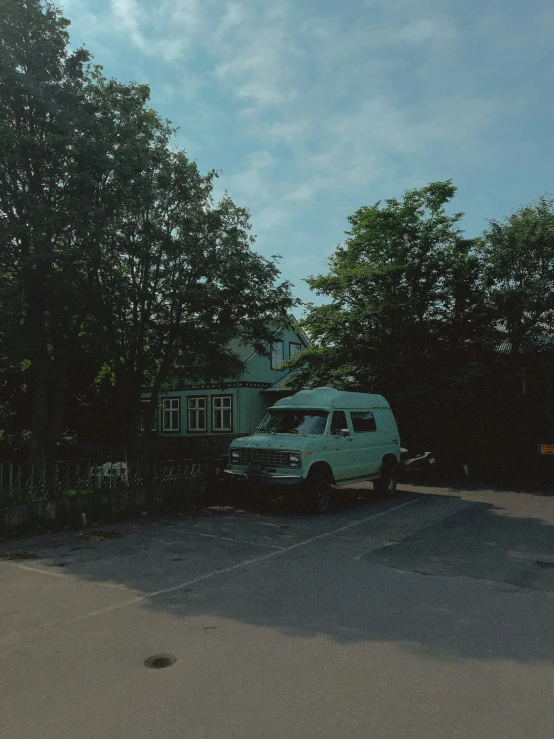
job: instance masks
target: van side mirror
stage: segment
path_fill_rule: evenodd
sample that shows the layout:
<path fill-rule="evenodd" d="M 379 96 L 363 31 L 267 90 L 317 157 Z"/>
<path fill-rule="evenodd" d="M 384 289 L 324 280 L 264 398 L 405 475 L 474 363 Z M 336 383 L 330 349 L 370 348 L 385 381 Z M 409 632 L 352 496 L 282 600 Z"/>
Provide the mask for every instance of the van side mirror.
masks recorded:
<path fill-rule="evenodd" d="M 347 437 L 350 436 L 350 430 L 346 428 L 347 429 L 341 429 L 341 431 L 340 432 L 343 437 Z"/>

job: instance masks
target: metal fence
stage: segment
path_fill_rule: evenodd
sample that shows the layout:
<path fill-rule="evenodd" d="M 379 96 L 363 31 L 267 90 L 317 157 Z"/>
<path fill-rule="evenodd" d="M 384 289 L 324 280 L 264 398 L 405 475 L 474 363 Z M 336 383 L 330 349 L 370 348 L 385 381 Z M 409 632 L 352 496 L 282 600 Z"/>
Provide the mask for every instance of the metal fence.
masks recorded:
<path fill-rule="evenodd" d="M 0 462 L 0 507 L 7 507 L 35 501 L 87 494 L 124 487 L 133 488 L 201 477 L 206 477 L 217 472 L 218 460 L 205 459 L 172 460 L 141 463 L 132 467 L 123 462 L 92 460 L 81 460 L 61 461 L 52 466 L 41 466 L 8 462 Z"/>

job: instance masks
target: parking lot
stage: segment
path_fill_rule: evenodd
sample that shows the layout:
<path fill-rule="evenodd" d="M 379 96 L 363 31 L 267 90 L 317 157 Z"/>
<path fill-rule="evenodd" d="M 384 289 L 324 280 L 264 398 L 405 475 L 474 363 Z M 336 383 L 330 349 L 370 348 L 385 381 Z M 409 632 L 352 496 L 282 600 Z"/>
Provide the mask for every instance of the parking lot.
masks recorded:
<path fill-rule="evenodd" d="M 0 735 L 13 739 L 34 737 L 190 737 L 196 739 L 251 737 L 493 738 L 550 738 L 554 721 L 554 566 L 554 497 L 517 491 L 401 486 L 396 497 L 375 497 L 369 484 L 359 484 L 324 517 L 308 517 L 273 506 L 240 508 L 229 505 L 214 506 L 195 515 L 148 517 L 112 526 L 0 543 L 0 660 Z M 175 663 L 164 669 L 148 669 L 143 662 L 154 655 L 172 655 Z"/>

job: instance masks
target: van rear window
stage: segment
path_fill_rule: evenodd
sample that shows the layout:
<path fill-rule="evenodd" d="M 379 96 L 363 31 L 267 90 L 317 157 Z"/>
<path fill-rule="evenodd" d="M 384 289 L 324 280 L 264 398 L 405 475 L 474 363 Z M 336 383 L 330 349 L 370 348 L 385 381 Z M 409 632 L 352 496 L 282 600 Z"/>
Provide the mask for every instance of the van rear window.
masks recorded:
<path fill-rule="evenodd" d="M 350 415 L 352 422 L 353 429 L 355 433 L 372 432 L 376 431 L 376 425 L 373 413 L 369 411 L 363 412 L 351 412 Z"/>

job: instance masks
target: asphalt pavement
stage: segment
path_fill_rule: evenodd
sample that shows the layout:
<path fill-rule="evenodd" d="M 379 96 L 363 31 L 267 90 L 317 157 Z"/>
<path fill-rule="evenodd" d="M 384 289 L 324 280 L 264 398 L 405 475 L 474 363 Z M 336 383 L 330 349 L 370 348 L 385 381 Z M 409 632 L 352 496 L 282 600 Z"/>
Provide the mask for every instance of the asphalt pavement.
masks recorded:
<path fill-rule="evenodd" d="M 128 738 L 253 739 L 340 738 L 395 739 L 551 739 L 554 725 L 554 567 L 554 497 L 520 491 L 402 486 L 396 496 L 386 499 L 371 494 L 369 485 L 357 485 L 323 517 L 303 516 L 272 505 L 243 509 L 229 505 L 214 506 L 194 516 L 147 517 L 117 525 L 0 543 L 0 736 L 9 739 Z M 171 663 L 157 669 L 144 665 L 153 656 L 155 664 Z"/>

